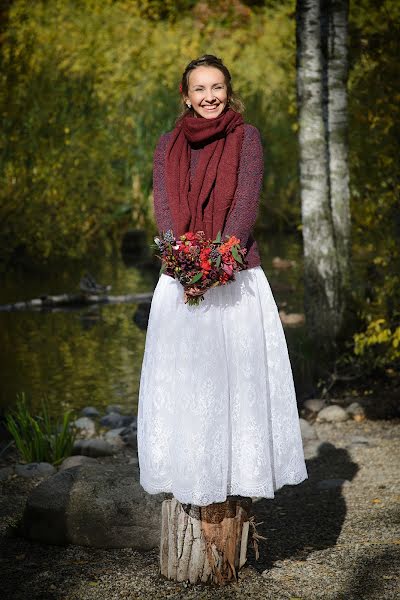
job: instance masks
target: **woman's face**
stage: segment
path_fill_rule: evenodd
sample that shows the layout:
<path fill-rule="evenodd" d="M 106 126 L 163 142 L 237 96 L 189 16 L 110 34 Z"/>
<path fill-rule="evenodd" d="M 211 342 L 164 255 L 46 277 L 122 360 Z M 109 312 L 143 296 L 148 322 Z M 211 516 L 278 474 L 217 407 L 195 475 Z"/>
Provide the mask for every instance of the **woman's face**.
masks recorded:
<path fill-rule="evenodd" d="M 210 66 L 199 66 L 189 73 L 188 85 L 188 94 L 185 98 L 185 102 L 191 104 L 196 116 L 211 119 L 217 117 L 222 113 L 228 102 L 227 87 L 224 75 L 218 68 Z"/>

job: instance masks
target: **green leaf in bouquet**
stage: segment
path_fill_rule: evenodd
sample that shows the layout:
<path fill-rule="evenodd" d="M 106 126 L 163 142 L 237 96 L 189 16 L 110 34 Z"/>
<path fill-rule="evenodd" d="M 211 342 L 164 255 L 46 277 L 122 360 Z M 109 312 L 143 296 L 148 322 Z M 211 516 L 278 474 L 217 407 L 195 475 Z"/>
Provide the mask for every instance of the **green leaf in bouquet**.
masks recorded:
<path fill-rule="evenodd" d="M 166 265 L 165 261 L 162 260 L 162 262 L 161 267 L 159 272 L 159 276 L 161 276 L 161 274 L 163 274 L 166 269 Z"/>
<path fill-rule="evenodd" d="M 231 251 L 233 256 L 236 261 L 242 264 L 243 264 L 243 262 L 242 258 L 239 253 L 236 245 L 234 245 L 231 247 Z"/>
<path fill-rule="evenodd" d="M 202 272 L 200 272 L 195 275 L 194 275 L 192 279 L 190 280 L 188 285 L 194 284 L 195 283 L 200 280 L 202 276 Z"/>
<path fill-rule="evenodd" d="M 216 238 L 213 242 L 214 243 L 219 243 L 217 244 L 221 243 L 221 231 L 218 231 Z"/>
<path fill-rule="evenodd" d="M 219 268 L 221 264 L 222 257 L 223 256 L 219 255 L 216 261 L 216 265 L 218 269 Z"/>

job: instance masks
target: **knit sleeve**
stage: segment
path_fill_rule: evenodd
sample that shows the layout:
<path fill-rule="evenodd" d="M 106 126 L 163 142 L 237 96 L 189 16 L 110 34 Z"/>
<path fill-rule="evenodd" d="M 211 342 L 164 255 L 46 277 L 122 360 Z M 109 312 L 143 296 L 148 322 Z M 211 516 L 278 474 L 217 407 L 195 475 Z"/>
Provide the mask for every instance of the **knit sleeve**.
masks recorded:
<path fill-rule="evenodd" d="M 223 238 L 227 235 L 234 235 L 240 239 L 240 246 L 245 247 L 257 217 L 259 203 L 259 199 L 262 183 L 264 166 L 263 161 L 263 151 L 261 143 L 260 133 L 256 127 L 246 124 L 240 159 L 237 185 L 235 193 L 233 209 L 227 219 L 223 233 Z"/>
<path fill-rule="evenodd" d="M 165 173 L 165 160 L 167 145 L 170 137 L 170 133 L 166 133 L 160 137 L 155 150 L 153 161 L 153 190 L 154 212 L 155 218 L 159 233 L 172 229 L 172 219 L 169 207 L 167 195 Z"/>

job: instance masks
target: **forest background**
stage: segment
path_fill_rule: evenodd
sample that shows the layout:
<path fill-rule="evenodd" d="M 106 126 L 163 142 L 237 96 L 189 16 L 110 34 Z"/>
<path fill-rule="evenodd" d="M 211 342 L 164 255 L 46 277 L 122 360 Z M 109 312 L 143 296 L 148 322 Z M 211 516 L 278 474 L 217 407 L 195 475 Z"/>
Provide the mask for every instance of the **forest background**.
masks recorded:
<path fill-rule="evenodd" d="M 221 56 L 232 72 L 235 88 L 246 105 L 246 120 L 261 129 L 265 156 L 265 178 L 258 223 L 270 231 L 301 232 L 298 161 L 296 81 L 295 0 L 233 1 L 89 0 L 7 0 L 0 10 L 0 53 L 1 75 L 0 98 L 1 139 L 0 144 L 0 262 L 2 270 L 22 261 L 26 265 L 46 265 L 63 258 L 78 260 L 103 244 L 105 254 L 118 245 L 125 230 L 133 227 L 146 228 L 150 240 L 155 228 L 151 194 L 153 149 L 161 133 L 172 128 L 178 111 L 180 75 L 188 61 L 206 52 Z M 344 359 L 354 361 L 368 373 L 394 374 L 400 358 L 399 267 L 400 219 L 399 202 L 399 118 L 400 106 L 399 73 L 400 5 L 395 0 L 350 2 L 349 25 L 349 155 L 353 260 L 362 259 L 363 269 L 353 279 L 352 325 L 343 344 Z"/>

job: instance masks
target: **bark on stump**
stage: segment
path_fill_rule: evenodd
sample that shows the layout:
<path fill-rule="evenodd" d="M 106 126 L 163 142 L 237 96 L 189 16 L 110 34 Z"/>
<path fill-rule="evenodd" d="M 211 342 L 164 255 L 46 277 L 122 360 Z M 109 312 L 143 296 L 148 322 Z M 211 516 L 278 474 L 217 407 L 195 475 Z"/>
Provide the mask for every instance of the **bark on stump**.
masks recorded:
<path fill-rule="evenodd" d="M 249 528 L 250 523 L 249 516 L 252 505 L 252 499 L 238 496 L 229 496 L 225 502 L 212 504 L 205 507 L 179 503 L 175 498 L 164 500 L 162 504 L 162 521 L 160 551 L 160 573 L 169 579 L 180 581 L 188 581 L 193 584 L 200 582 L 223 585 L 233 580 L 238 581 L 238 571 L 246 562 Z"/>

